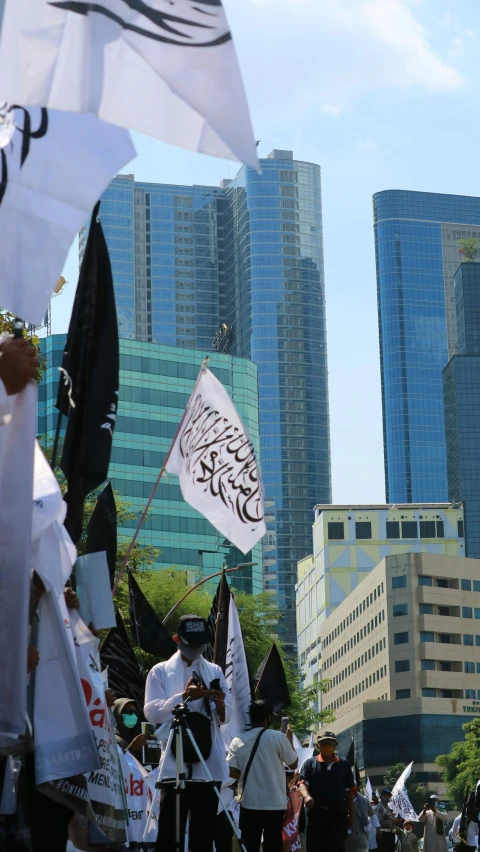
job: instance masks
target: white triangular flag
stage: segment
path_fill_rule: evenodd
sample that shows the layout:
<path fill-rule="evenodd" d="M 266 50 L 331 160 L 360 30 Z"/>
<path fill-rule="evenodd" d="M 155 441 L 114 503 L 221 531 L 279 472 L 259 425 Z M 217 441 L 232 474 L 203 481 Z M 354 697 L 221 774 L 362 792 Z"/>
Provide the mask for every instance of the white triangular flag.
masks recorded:
<path fill-rule="evenodd" d="M 370 780 L 368 776 L 367 775 L 365 790 L 365 795 L 369 802 L 371 803 L 373 798 L 373 792 Z"/>
<path fill-rule="evenodd" d="M 26 110 L 19 107 L 0 109 L 0 256 L 2 260 L 2 273 L 0 277 L 0 306 L 37 326 L 41 324 L 47 310 L 50 298 L 73 240 L 83 223 L 89 218 L 92 208 L 117 171 L 134 157 L 136 153 L 128 131 L 106 124 L 92 115 L 78 115 L 37 108 Z"/>
<path fill-rule="evenodd" d="M 221 728 L 227 747 L 234 738 L 240 736 L 250 724 L 249 709 L 251 698 L 250 681 L 242 633 L 238 614 L 233 595 L 230 594 L 228 616 L 228 642 L 226 658 L 225 678 L 231 695 L 231 712 L 229 724 Z"/>
<path fill-rule="evenodd" d="M 150 135 L 165 142 L 220 157 L 235 159 L 258 168 L 256 148 L 237 57 L 221 0 L 100 0 L 94 4 L 87 0 L 6 0 L 0 44 L 0 78 L 2 82 L 2 97 L 13 103 L 47 107 L 73 112 L 92 112 L 105 121 Z"/>
<path fill-rule="evenodd" d="M 390 809 L 398 816 L 405 820 L 418 821 L 418 817 L 410 802 L 406 787 L 406 782 L 412 772 L 413 760 L 404 770 L 398 779 L 392 791 L 392 796 L 389 805 Z"/>
<path fill-rule="evenodd" d="M 245 428 L 230 398 L 222 385 L 208 369 L 202 367 L 166 463 L 166 470 L 179 476 L 181 491 L 186 502 L 202 513 L 219 532 L 246 555 L 263 536 L 265 531 L 262 481 L 253 445 Z"/>

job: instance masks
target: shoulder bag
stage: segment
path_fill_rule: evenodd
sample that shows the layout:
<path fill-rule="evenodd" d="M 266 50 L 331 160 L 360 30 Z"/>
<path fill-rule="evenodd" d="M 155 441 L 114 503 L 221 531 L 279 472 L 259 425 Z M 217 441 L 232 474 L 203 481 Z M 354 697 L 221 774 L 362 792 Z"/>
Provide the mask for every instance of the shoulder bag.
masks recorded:
<path fill-rule="evenodd" d="M 242 786 L 242 790 L 241 794 L 237 795 L 235 798 L 238 804 L 242 801 L 245 789 L 245 787 L 252 763 L 258 748 L 261 737 L 266 731 L 268 729 L 263 727 L 255 741 L 248 761 L 246 767 L 245 772 L 243 778 Z"/>

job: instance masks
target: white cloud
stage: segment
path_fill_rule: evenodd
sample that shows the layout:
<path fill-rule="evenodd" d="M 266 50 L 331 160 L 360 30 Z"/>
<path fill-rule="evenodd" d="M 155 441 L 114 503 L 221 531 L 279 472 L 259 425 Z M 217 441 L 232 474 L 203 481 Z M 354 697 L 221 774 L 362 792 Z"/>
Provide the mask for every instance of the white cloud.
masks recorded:
<path fill-rule="evenodd" d="M 322 104 L 320 108 L 321 112 L 334 118 L 338 118 L 341 112 L 340 107 L 329 104 Z"/>

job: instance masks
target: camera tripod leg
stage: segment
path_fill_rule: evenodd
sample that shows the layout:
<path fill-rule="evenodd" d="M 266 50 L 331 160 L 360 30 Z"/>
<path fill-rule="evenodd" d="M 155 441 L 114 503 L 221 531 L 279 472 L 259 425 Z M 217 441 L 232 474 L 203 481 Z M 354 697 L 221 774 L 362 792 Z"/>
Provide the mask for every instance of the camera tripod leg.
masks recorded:
<path fill-rule="evenodd" d="M 181 799 L 182 793 L 185 794 L 185 781 L 186 777 L 185 768 L 183 757 L 183 742 L 182 729 L 179 724 L 175 729 L 176 753 L 176 773 L 175 796 L 176 818 L 175 848 L 177 852 L 182 852 L 185 844 L 185 838 L 181 838 Z"/>

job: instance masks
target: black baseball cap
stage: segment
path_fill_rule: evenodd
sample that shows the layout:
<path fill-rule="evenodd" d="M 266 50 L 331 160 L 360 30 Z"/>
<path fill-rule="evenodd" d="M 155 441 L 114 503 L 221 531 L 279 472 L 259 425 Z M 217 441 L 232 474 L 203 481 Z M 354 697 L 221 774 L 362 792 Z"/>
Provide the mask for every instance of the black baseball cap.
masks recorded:
<path fill-rule="evenodd" d="M 333 732 L 327 731 L 318 736 L 317 740 L 317 744 L 321 744 L 323 742 L 327 742 L 331 743 L 338 744 L 336 736 Z"/>
<path fill-rule="evenodd" d="M 212 637 L 206 620 L 199 616 L 193 614 L 189 614 L 181 617 L 178 623 L 177 629 L 177 633 L 182 643 L 188 646 L 197 647 L 210 643 Z"/>

